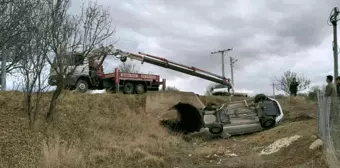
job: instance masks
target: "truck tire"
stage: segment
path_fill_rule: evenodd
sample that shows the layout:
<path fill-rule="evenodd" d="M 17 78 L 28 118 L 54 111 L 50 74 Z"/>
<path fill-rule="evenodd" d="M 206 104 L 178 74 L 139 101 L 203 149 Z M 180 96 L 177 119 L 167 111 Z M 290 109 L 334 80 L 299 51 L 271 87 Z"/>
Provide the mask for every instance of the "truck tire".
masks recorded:
<path fill-rule="evenodd" d="M 136 84 L 135 89 L 137 94 L 141 94 L 145 93 L 146 90 L 144 85 L 142 84 Z"/>
<path fill-rule="evenodd" d="M 274 118 L 275 117 L 269 116 L 264 116 L 262 117 L 261 117 L 260 121 L 261 127 L 265 128 L 266 129 L 270 128 L 274 126 L 275 126 L 276 122 Z"/>
<path fill-rule="evenodd" d="M 267 99 L 267 96 L 264 94 L 259 94 L 257 95 L 256 95 L 254 99 L 254 103 L 257 103 L 263 101 Z"/>
<path fill-rule="evenodd" d="M 87 81 L 82 79 L 79 79 L 76 85 L 76 91 L 83 93 L 86 93 L 84 92 L 88 91 L 89 85 Z"/>
<path fill-rule="evenodd" d="M 124 85 L 123 90 L 125 94 L 133 94 L 134 92 L 134 85 L 130 82 L 125 82 Z"/>
<path fill-rule="evenodd" d="M 122 56 L 121 58 L 120 56 L 120 61 L 124 63 L 125 62 L 127 61 L 127 57 L 126 56 Z"/>

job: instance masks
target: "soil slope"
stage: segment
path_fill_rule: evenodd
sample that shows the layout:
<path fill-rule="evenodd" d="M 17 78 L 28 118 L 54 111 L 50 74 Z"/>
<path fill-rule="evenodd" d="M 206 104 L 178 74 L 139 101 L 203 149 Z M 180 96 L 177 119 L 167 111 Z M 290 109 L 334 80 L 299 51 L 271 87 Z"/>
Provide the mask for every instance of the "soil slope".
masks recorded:
<path fill-rule="evenodd" d="M 42 101 L 33 108 L 39 107 L 39 115 L 34 128 L 29 128 L 24 108 L 24 94 L 17 92 L 0 92 L 0 167 L 10 168 L 23 167 L 66 167 L 71 168 L 82 167 L 113 167 L 117 168 L 174 167 L 186 168 L 195 167 L 278 167 L 316 167 L 324 168 L 321 151 L 309 151 L 308 147 L 315 138 L 316 130 L 314 115 L 316 108 L 315 104 L 300 98 L 294 100 L 280 99 L 286 115 L 286 122 L 273 129 L 255 134 L 236 137 L 226 140 L 217 140 L 205 142 L 199 140 L 185 141 L 182 137 L 169 133 L 163 128 L 159 126 L 157 118 L 150 114 L 166 110 L 171 106 L 179 101 L 193 101 L 199 104 L 198 98 L 191 93 L 157 93 L 155 97 L 147 95 L 96 94 L 92 95 L 65 92 L 58 102 L 58 118 L 53 125 L 47 126 L 44 120 L 47 110 L 47 106 L 51 95 L 48 93 L 42 96 Z M 294 135 L 301 134 L 302 138 L 275 154 L 267 156 L 258 156 L 259 150 L 280 138 Z M 230 100 L 223 97 L 200 97 L 201 102 L 206 103 L 212 102 L 219 103 Z"/>

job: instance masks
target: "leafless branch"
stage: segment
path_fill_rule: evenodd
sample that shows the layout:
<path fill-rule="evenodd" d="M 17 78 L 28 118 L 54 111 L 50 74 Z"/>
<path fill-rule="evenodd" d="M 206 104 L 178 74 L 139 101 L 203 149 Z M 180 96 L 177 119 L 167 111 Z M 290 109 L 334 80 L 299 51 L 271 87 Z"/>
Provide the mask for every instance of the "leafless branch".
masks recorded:
<path fill-rule="evenodd" d="M 308 88 L 310 84 L 310 80 L 302 76 L 300 76 L 296 73 L 291 71 L 292 70 L 288 70 L 284 72 L 284 74 L 280 77 L 276 77 L 275 81 L 274 81 L 276 89 L 280 91 L 283 91 L 286 95 L 290 95 L 290 85 L 293 80 L 293 78 L 296 78 L 296 80 L 299 84 L 298 89 L 298 91 L 302 91 Z"/>
<path fill-rule="evenodd" d="M 49 50 L 49 41 L 46 31 L 49 19 L 45 17 L 46 11 L 46 3 L 36 1 L 36 3 L 40 4 L 31 9 L 33 11 L 26 18 L 22 23 L 22 27 L 26 30 L 20 36 L 20 41 L 13 48 L 12 54 L 15 56 L 20 58 L 20 61 L 17 63 L 21 74 L 23 75 L 23 89 L 25 100 L 25 110 L 28 116 L 29 121 L 29 125 L 32 127 L 36 119 L 36 117 L 39 112 L 40 103 L 42 92 L 46 89 L 48 85 L 43 86 L 47 78 L 43 76 L 43 72 L 46 67 L 46 62 L 47 54 Z"/>
<path fill-rule="evenodd" d="M 115 34 L 115 30 L 111 28 L 111 21 L 109 11 L 102 6 L 99 5 L 90 1 L 85 8 L 84 3 L 80 15 L 72 15 L 68 12 L 70 4 L 70 0 L 47 0 L 48 6 L 49 27 L 47 30 L 49 37 L 51 50 L 53 53 L 53 57 L 47 57 L 47 61 L 51 66 L 53 74 L 57 79 L 56 89 L 52 95 L 50 107 L 47 116 L 47 121 L 52 121 L 56 113 L 57 100 L 65 87 L 66 82 L 75 71 L 83 71 L 76 61 L 80 54 L 84 60 L 95 48 L 98 48 L 109 38 Z"/>
<path fill-rule="evenodd" d="M 39 4 L 39 0 L 24 1 L 18 0 L 11 0 L 6 1 L 2 0 L 0 3 L 0 13 L 1 11 L 0 20 L 1 24 L 0 25 L 0 49 L 2 58 L 6 56 L 7 60 L 10 64 L 6 64 L 6 72 L 8 73 L 15 69 L 20 68 L 17 65 L 21 58 L 19 55 L 14 55 L 10 54 L 11 49 L 21 40 L 20 36 L 26 31 L 23 25 L 24 20 L 25 20 L 30 16 L 33 11 Z"/>
<path fill-rule="evenodd" d="M 120 67 L 118 67 L 121 72 L 126 73 L 139 73 L 139 70 L 136 66 L 136 64 L 130 62 L 128 63 L 123 63 L 118 66 Z"/>

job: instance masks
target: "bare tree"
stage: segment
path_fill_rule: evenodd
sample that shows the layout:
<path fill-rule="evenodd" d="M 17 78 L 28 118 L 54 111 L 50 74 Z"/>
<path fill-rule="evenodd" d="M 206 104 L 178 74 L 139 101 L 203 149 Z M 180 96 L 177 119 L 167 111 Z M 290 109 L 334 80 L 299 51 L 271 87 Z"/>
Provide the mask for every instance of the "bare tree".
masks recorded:
<path fill-rule="evenodd" d="M 13 51 L 13 55 L 21 59 L 18 63 L 20 71 L 23 76 L 23 88 L 25 100 L 25 110 L 28 116 L 29 121 L 29 125 L 32 127 L 35 121 L 41 105 L 42 92 L 46 90 L 49 87 L 46 84 L 47 77 L 43 75 L 43 70 L 46 69 L 46 61 L 47 55 L 49 51 L 49 41 L 47 31 L 45 31 L 48 27 L 48 20 L 45 16 L 47 11 L 46 10 L 46 5 L 45 1 L 28 1 L 28 3 L 36 3 L 35 8 L 31 8 L 31 13 L 26 13 L 25 19 L 22 23 L 22 25 L 25 29 L 25 32 L 20 35 L 20 41 L 17 42 L 16 46 Z"/>
<path fill-rule="evenodd" d="M 169 87 L 166 87 L 165 91 L 181 91 L 177 88 L 172 86 L 167 86 Z"/>
<path fill-rule="evenodd" d="M 18 63 L 21 58 L 19 55 L 12 55 L 11 50 L 15 46 L 16 46 L 18 41 L 20 41 L 20 35 L 25 31 L 22 23 L 26 16 L 30 14 L 31 10 L 37 5 L 36 0 L 29 1 L 13 0 L 0 0 L 0 23 L 1 21 L 0 28 L 0 58 L 2 66 L 1 70 L 1 76 L 2 84 L 5 85 L 6 83 L 6 73 L 9 73 L 18 68 L 19 68 Z M 5 87 L 3 85 L 3 90 Z"/>
<path fill-rule="evenodd" d="M 282 91 L 287 95 L 290 95 L 290 85 L 293 80 L 293 78 L 296 78 L 296 80 L 299 84 L 298 89 L 298 91 L 302 91 L 308 88 L 310 84 L 310 80 L 302 76 L 300 76 L 296 73 L 291 71 L 292 70 L 288 70 L 284 72 L 284 74 L 280 77 L 278 77 L 275 79 L 276 87 L 277 90 Z"/>
<path fill-rule="evenodd" d="M 120 72 L 129 73 L 139 73 L 139 69 L 135 66 L 137 65 L 131 62 L 127 63 L 128 62 L 123 62 L 125 63 L 121 63 L 118 68 L 119 68 Z"/>
<path fill-rule="evenodd" d="M 112 27 L 109 11 L 96 3 L 89 2 L 86 7 L 83 4 L 81 15 L 79 16 L 69 14 L 70 0 L 47 0 L 48 6 L 48 17 L 50 18 L 48 32 L 50 43 L 50 47 L 53 53 L 53 57 L 48 57 L 47 61 L 51 66 L 52 70 L 57 80 L 56 89 L 52 94 L 49 110 L 46 117 L 47 121 L 53 121 L 56 112 L 57 100 L 65 86 L 65 81 L 67 81 L 70 75 L 77 69 L 76 56 L 80 55 L 85 58 L 96 48 L 100 46 L 107 39 L 114 35 L 115 31 Z"/>

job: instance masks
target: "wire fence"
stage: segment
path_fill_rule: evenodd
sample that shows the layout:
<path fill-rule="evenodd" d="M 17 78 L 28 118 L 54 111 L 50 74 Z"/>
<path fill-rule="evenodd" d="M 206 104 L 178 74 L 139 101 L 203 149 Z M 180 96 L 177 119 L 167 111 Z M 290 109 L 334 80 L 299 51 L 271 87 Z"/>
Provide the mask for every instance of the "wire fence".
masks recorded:
<path fill-rule="evenodd" d="M 340 104 L 339 97 L 325 97 L 324 92 L 319 90 L 317 93 L 318 101 L 318 112 L 317 116 L 318 122 L 318 136 L 322 139 L 324 147 L 325 155 L 327 161 L 330 168 L 338 168 L 340 164 Z"/>

